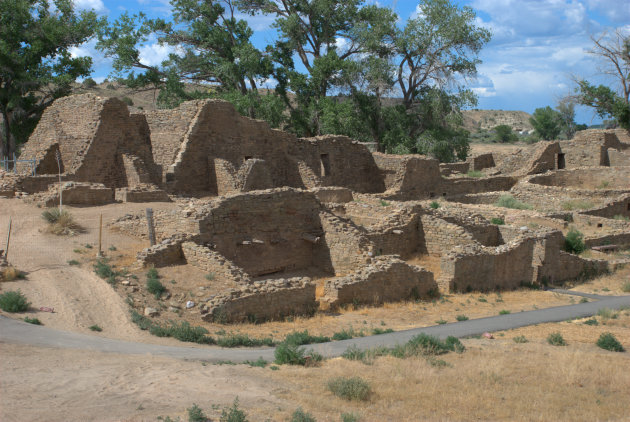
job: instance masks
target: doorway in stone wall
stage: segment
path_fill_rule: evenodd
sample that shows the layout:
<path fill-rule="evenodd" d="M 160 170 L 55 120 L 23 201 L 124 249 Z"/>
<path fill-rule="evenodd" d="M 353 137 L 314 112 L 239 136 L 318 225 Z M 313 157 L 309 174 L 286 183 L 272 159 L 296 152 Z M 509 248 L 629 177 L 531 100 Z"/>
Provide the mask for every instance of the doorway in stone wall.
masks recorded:
<path fill-rule="evenodd" d="M 321 154 L 320 157 L 320 165 L 321 163 L 320 175 L 321 177 L 325 177 L 330 175 L 330 164 L 329 155 L 327 154 Z"/>
<path fill-rule="evenodd" d="M 566 165 L 565 160 L 565 155 L 564 153 L 561 153 L 557 154 L 557 169 L 564 169 Z"/>

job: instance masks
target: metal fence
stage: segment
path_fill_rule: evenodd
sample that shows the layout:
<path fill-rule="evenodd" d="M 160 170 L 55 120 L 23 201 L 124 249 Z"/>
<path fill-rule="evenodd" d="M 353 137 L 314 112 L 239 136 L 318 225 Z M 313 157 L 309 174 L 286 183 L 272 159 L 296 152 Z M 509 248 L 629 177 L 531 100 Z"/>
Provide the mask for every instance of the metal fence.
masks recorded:
<path fill-rule="evenodd" d="M 3 157 L 0 160 L 0 168 L 6 171 L 10 171 L 12 169 L 14 173 L 18 173 L 18 163 L 24 163 L 29 165 L 31 175 L 36 176 L 36 159 L 28 160 L 18 160 L 15 154 L 13 156 L 13 160 L 10 160 L 9 157 Z"/>

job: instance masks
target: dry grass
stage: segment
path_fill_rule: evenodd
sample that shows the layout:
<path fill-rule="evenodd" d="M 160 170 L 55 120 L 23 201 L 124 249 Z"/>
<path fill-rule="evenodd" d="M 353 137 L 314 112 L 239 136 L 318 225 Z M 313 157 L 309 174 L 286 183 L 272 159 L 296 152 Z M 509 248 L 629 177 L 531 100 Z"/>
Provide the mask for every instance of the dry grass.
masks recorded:
<path fill-rule="evenodd" d="M 629 264 L 614 273 L 598 277 L 583 283 L 579 284 L 572 288 L 572 290 L 581 292 L 598 294 L 601 295 L 623 295 L 628 293 L 623 292 L 623 285 L 630 280 L 630 264 Z"/>
<path fill-rule="evenodd" d="M 361 415 L 364 421 L 413 421 L 504 420 L 571 421 L 626 420 L 630 417 L 627 394 L 630 389 L 630 372 L 618 369 L 630 365 L 630 354 L 605 352 L 595 346 L 557 348 L 541 343 L 516 344 L 511 341 L 466 340 L 467 351 L 462 354 L 449 354 L 441 357 L 452 366 L 435 368 L 422 358 L 397 359 L 390 357 L 378 358 L 370 367 L 357 362 L 338 359 L 325 362 L 320 369 L 285 367 L 271 374 L 282 387 L 276 394 L 293 402 L 321 420 L 338 420 L 341 412 L 353 412 Z M 367 403 L 349 403 L 332 395 L 326 388 L 326 381 L 331 377 L 348 377 L 361 376 L 371 385 L 373 393 Z"/>
<path fill-rule="evenodd" d="M 43 212 L 41 217 L 48 222 L 47 231 L 50 233 L 57 235 L 63 235 L 72 236 L 83 232 L 84 230 L 82 226 L 76 222 L 70 212 L 64 210 L 62 211 L 56 208 L 52 208 Z"/>
<path fill-rule="evenodd" d="M 16 268 L 11 266 L 10 266 L 0 270 L 0 281 L 13 281 L 24 278 L 24 274 Z"/>

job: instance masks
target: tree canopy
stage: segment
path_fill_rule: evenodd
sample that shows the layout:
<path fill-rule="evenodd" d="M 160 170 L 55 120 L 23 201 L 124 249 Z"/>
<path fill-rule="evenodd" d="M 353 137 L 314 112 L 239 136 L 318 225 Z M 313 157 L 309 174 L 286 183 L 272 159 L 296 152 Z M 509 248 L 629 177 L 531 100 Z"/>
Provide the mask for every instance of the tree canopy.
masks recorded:
<path fill-rule="evenodd" d="M 72 0 L 1 0 L 0 5 L 0 111 L 2 122 L 0 149 L 0 156 L 12 156 L 16 149 L 16 145 L 25 141 L 36 124 L 43 110 L 55 99 L 70 93 L 71 85 L 77 78 L 89 75 L 92 62 L 90 57 L 76 57 L 71 54 L 70 48 L 81 44 L 94 35 L 99 24 L 99 20 L 94 12 L 75 13 Z"/>
<path fill-rule="evenodd" d="M 449 0 L 420 0 L 419 13 L 402 24 L 391 9 L 369 4 L 364 0 L 172 0 L 173 22 L 125 14 L 101 30 L 97 47 L 114 60 L 114 67 L 118 75 L 127 85 L 137 88 L 160 88 L 158 106 L 172 107 L 188 99 L 203 97 L 218 97 L 231 101 L 242 114 L 267 120 L 273 127 L 280 127 L 303 137 L 331 133 L 347 135 L 359 140 L 376 143 L 380 151 L 431 154 L 443 161 L 465 158 L 468 152 L 468 133 L 462 129 L 461 108 L 476 104 L 476 97 L 465 86 L 468 79 L 475 77 L 479 51 L 490 39 L 490 32 L 476 25 L 476 16 L 471 8 L 458 6 Z M 278 37 L 263 49 L 256 49 L 251 40 L 253 32 L 245 20 L 238 18 L 239 13 L 264 14 L 273 17 Z M 150 65 L 140 59 L 140 47 L 150 39 L 172 47 L 173 53 L 162 64 Z M 263 81 L 274 81 L 274 90 L 260 90 Z"/>
<path fill-rule="evenodd" d="M 543 108 L 537 108 L 532 115 L 529 120 L 537 134 L 543 139 L 548 141 L 556 139 L 562 130 L 562 119 L 560 113 L 554 110 L 551 107 L 547 106 Z"/>

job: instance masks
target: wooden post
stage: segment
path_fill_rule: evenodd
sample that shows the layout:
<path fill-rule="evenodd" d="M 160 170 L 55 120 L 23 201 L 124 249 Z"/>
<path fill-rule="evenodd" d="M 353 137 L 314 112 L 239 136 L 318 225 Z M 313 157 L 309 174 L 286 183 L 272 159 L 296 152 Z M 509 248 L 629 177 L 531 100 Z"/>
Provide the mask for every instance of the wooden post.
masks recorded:
<path fill-rule="evenodd" d="M 98 250 L 97 257 L 102 257 L 102 214 L 100 214 L 99 223 L 99 237 Z"/>
<path fill-rule="evenodd" d="M 59 182 L 59 187 L 60 201 L 59 206 L 60 214 L 62 211 L 62 188 L 63 190 L 61 179 L 61 170 L 60 165 L 61 159 L 59 150 L 57 150 L 56 153 L 56 158 L 58 166 Z"/>
<path fill-rule="evenodd" d="M 150 245 L 153 246 L 156 244 L 155 231 L 153 221 L 153 212 L 152 208 L 147 208 L 146 211 L 147 220 L 148 228 L 148 233 L 149 237 Z"/>
<path fill-rule="evenodd" d="M 9 251 L 10 241 L 12 226 L 12 220 L 10 217 L 9 223 L 8 234 L 6 246 L 5 254 L 5 258 L 8 262 L 8 255 Z"/>

